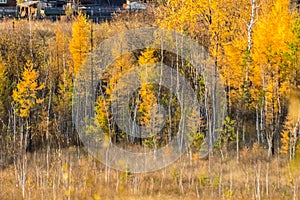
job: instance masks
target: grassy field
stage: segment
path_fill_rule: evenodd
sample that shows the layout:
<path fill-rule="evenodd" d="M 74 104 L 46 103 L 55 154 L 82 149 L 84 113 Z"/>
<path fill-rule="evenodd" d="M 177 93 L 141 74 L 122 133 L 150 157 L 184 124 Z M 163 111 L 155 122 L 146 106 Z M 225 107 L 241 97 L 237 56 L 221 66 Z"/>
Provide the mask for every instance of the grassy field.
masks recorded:
<path fill-rule="evenodd" d="M 244 149 L 240 153 L 238 161 L 235 153 L 222 159 L 220 154 L 217 150 L 206 160 L 200 160 L 197 154 L 191 155 L 187 153 L 174 163 L 167 167 L 156 172 L 141 174 L 135 174 L 117 171 L 106 167 L 90 156 L 81 148 L 71 148 L 52 152 L 48 155 L 44 152 L 38 152 L 27 154 L 8 165 L 0 171 L 0 199 L 23 199 L 22 192 L 25 199 L 158 199 L 162 200 L 167 199 L 299 199 L 300 193 L 300 169 L 297 160 L 290 162 L 277 155 L 270 160 L 267 159 L 266 150 L 254 146 L 252 150 Z"/>

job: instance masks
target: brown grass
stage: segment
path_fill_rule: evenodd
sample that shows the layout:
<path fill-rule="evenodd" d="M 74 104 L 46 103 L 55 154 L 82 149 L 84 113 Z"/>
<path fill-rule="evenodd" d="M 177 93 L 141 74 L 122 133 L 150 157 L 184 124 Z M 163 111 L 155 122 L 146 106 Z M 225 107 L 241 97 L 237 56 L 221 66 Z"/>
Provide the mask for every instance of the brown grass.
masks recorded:
<path fill-rule="evenodd" d="M 237 162 L 234 155 L 228 157 L 222 160 L 218 152 L 216 152 L 207 160 L 200 160 L 195 153 L 191 161 L 188 155 L 184 155 L 177 161 L 166 168 L 155 172 L 143 174 L 134 174 L 122 172 L 107 168 L 102 164 L 88 155 L 82 149 L 71 148 L 58 152 L 53 151 L 49 158 L 49 167 L 46 163 L 46 152 L 40 152 L 27 154 L 27 162 L 25 188 L 25 199 L 146 199 L 159 199 L 159 200 L 170 199 L 288 199 L 299 198 L 300 172 L 290 168 L 289 162 L 279 156 L 273 158 L 269 161 L 266 159 L 265 150 L 242 150 L 239 162 Z M 15 163 L 8 166 L 0 172 L 0 199 L 22 199 L 22 193 L 20 184 L 18 180 L 18 174 L 21 172 L 15 170 L 14 166 L 18 165 L 18 160 Z"/>

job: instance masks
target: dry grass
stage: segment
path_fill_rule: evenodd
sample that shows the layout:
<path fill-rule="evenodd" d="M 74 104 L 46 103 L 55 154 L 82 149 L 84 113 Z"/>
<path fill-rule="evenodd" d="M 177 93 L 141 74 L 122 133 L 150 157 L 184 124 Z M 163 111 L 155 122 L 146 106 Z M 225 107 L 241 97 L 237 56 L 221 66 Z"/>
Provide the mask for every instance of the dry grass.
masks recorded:
<path fill-rule="evenodd" d="M 116 171 L 112 169 L 108 169 L 102 164 L 88 155 L 82 150 L 74 148 L 69 148 L 61 152 L 53 151 L 49 158 L 49 164 L 47 167 L 47 157 L 45 152 L 39 152 L 26 155 L 27 159 L 25 190 L 25 199 L 146 199 L 237 199 L 298 199 L 300 190 L 299 170 L 290 168 L 289 162 L 279 157 L 275 157 L 270 161 L 266 160 L 265 150 L 242 150 L 239 162 L 237 162 L 234 155 L 222 160 L 217 151 L 212 155 L 209 160 L 202 160 L 198 159 L 196 153 L 191 161 L 188 155 L 184 155 L 176 162 L 164 169 L 155 172 L 143 174 L 134 174 Z M 0 172 L 0 199 L 22 199 L 22 191 L 18 176 L 21 172 L 15 170 L 14 166 L 19 165 L 18 161 L 13 164 L 9 165 Z"/>

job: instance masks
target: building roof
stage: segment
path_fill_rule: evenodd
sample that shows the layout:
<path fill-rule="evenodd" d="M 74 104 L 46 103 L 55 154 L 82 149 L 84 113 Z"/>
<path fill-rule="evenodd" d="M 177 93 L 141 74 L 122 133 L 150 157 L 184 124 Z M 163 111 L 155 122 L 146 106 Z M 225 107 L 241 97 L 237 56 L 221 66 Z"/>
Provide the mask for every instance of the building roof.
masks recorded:
<path fill-rule="evenodd" d="M 33 5 L 38 3 L 40 1 L 28 1 L 24 2 L 20 4 L 18 4 L 18 6 L 25 7 L 29 7 Z"/>

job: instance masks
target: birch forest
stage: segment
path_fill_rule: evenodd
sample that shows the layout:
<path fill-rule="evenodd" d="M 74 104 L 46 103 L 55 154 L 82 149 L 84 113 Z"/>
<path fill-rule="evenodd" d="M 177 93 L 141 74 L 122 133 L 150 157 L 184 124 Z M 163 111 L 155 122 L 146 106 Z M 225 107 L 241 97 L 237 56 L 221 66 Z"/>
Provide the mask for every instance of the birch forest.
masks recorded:
<path fill-rule="evenodd" d="M 55 21 L 27 19 L 1 19 L 0 24 L 0 199 L 89 199 L 100 200 L 105 199 L 144 200 L 195 199 L 280 199 L 300 199 L 300 11 L 297 3 L 289 0 L 158 0 L 146 2 L 147 10 L 114 12 L 112 20 L 94 23 L 84 12 Z M 189 46 L 170 43 L 171 52 L 157 40 L 160 48 L 147 46 L 129 51 L 122 44 L 130 39 L 120 37 L 113 43 L 108 43 L 107 54 L 94 55 L 103 50 L 105 44 L 117 35 L 146 27 L 174 31 L 200 45 L 208 60 L 202 69 L 207 70 L 206 66 L 212 66 L 212 79 L 206 78 L 181 51 Z M 112 160 L 97 157 L 92 151 L 92 142 L 85 143 L 79 131 L 102 142 L 102 147 L 113 146 L 131 152 L 155 156 L 162 163 L 173 161 L 155 170 L 150 164 L 118 162 L 119 169 L 108 164 Z M 163 158 L 159 151 L 180 138 L 179 131 L 189 138 L 182 143 L 184 147 L 176 160 L 167 153 Z M 181 98 L 190 94 L 181 81 L 187 82 L 193 92 L 189 102 L 199 102 L 199 109 L 190 109 L 186 122 L 182 120 L 183 111 Z M 161 84 L 163 68 L 146 67 L 153 64 L 169 66 L 167 82 L 169 86 Z M 80 127 L 77 123 L 81 113 L 88 113 L 90 109 L 94 112 L 94 118 L 85 119 L 88 125 Z M 121 115 L 120 100 L 128 98 L 128 117 Z M 78 89 L 84 82 L 90 83 L 92 97 L 87 93 L 80 93 Z M 77 110 L 75 94 L 85 102 L 86 110 Z M 113 55 L 114 60 L 108 64 L 104 71 L 96 71 L 98 66 L 110 59 L 109 55 Z M 132 72 L 133 68 L 137 69 L 127 85 L 123 85 L 124 75 Z M 130 126 L 122 127 L 118 123 L 117 115 L 124 121 L 130 121 Z M 149 171 L 137 171 L 130 166 L 144 166 Z M 223 87 L 217 91 L 217 81 Z M 225 105 L 220 109 L 217 102 L 221 102 Z M 88 65 L 86 74 L 82 67 Z M 134 88 L 130 96 L 128 90 Z M 196 62 L 202 59 L 196 56 Z M 121 158 L 123 154 L 115 155 Z M 100 79 L 97 74 L 102 73 Z M 154 80 L 155 84 L 148 83 Z"/>

